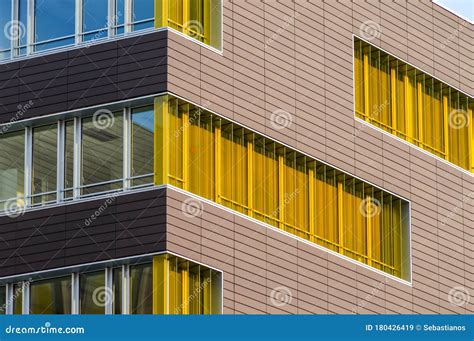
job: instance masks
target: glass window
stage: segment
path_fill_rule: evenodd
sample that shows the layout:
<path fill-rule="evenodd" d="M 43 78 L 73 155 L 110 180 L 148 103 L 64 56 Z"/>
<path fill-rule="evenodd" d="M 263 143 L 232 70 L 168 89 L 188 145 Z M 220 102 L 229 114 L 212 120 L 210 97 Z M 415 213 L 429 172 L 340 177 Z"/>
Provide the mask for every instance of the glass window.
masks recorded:
<path fill-rule="evenodd" d="M 0 314 L 6 314 L 6 286 L 1 286 L 0 289 Z"/>
<path fill-rule="evenodd" d="M 76 0 L 63 0 L 59 1 L 53 0 L 36 0 L 34 5 L 35 21 L 35 39 L 36 51 L 40 51 L 65 45 L 74 44 L 75 40 L 75 4 Z"/>
<path fill-rule="evenodd" d="M 108 0 L 83 0 L 83 11 L 82 15 L 83 19 L 82 26 L 83 41 L 89 41 L 104 38 L 108 36 Z"/>
<path fill-rule="evenodd" d="M 97 272 L 81 274 L 79 287 L 80 293 L 80 314 L 105 314 L 105 307 L 112 298 L 109 292 L 105 286 L 105 271 L 99 271 Z"/>
<path fill-rule="evenodd" d="M 18 13 L 19 28 L 18 33 L 18 51 L 17 53 L 21 56 L 25 55 L 27 51 L 27 29 L 28 25 L 27 20 L 27 14 L 28 0 L 19 0 L 18 4 L 19 8 Z"/>
<path fill-rule="evenodd" d="M 12 35 L 14 32 L 12 25 L 12 10 L 11 6 L 13 1 L 0 1 L 0 29 L 1 27 L 0 36 L 0 60 L 10 58 L 10 52 Z"/>
<path fill-rule="evenodd" d="M 138 30 L 154 27 L 154 0 L 132 0 L 132 13 L 133 31 Z"/>
<path fill-rule="evenodd" d="M 64 197 L 67 198 L 71 198 L 73 194 L 74 162 L 74 121 L 70 120 L 65 123 L 65 143 L 64 154 L 65 152 L 64 161 L 64 186 L 65 190 Z"/>
<path fill-rule="evenodd" d="M 23 292 L 23 287 L 22 282 L 18 282 L 13 285 L 13 298 L 12 296 L 13 304 L 13 314 L 21 315 L 23 311 L 22 312 Z"/>
<path fill-rule="evenodd" d="M 144 107 L 142 108 L 134 109 L 132 112 L 132 146 L 131 150 L 132 154 L 131 161 L 132 165 L 131 174 L 132 178 L 140 177 L 132 180 L 132 186 L 137 186 L 152 183 L 153 181 L 154 163 L 154 114 L 153 107 Z M 142 177 L 145 175 L 149 175 L 150 176 Z"/>
<path fill-rule="evenodd" d="M 116 35 L 119 35 L 124 33 L 124 26 L 125 28 L 124 22 L 125 4 L 125 0 L 115 0 L 115 14 L 113 20 L 112 20 L 115 30 L 114 30 Z"/>
<path fill-rule="evenodd" d="M 25 145 L 24 130 L 5 134 L 0 134 L 0 201 L 4 209 L 10 210 L 16 206 L 24 206 L 24 155 Z M 16 199 L 13 201 L 8 199 Z"/>
<path fill-rule="evenodd" d="M 171 27 L 195 39 L 219 49 L 221 48 L 221 31 L 222 27 L 221 18 L 221 0 L 168 0 L 168 13 L 159 13 L 158 20 L 165 26 Z"/>
<path fill-rule="evenodd" d="M 71 276 L 62 277 L 53 279 L 43 280 L 31 283 L 30 288 L 30 314 L 71 314 Z"/>
<path fill-rule="evenodd" d="M 100 111 L 93 117 L 87 118 L 82 121 L 82 184 L 84 187 L 82 191 L 84 195 L 100 192 L 115 190 L 122 188 L 123 170 L 123 118 L 122 111 L 114 114 L 106 111 Z"/>
<path fill-rule="evenodd" d="M 52 125 L 35 128 L 33 130 L 32 172 L 32 204 L 38 204 L 57 200 L 56 199 L 57 179 L 57 124 L 52 124 Z"/>
<path fill-rule="evenodd" d="M 152 286 L 153 282 L 152 269 L 151 264 L 146 264 L 142 265 L 131 266 L 130 292 L 130 310 L 132 314 L 152 314 L 153 300 L 152 294 L 153 294 Z"/>
<path fill-rule="evenodd" d="M 122 314 L 122 267 L 118 268 L 113 269 L 113 305 L 112 309 L 114 314 Z"/>

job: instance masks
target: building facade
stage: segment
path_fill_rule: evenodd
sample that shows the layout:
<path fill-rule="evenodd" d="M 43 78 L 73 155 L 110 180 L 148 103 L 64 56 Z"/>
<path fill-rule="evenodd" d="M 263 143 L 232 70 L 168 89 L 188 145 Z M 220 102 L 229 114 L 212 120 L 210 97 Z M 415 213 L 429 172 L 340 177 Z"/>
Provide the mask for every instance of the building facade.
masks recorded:
<path fill-rule="evenodd" d="M 0 25 L 5 30 L 0 42 L 0 304 L 4 314 L 255 314 L 474 313 L 474 273 L 474 24 L 429 1 L 388 1 L 67 0 L 15 0 L 1 2 Z"/>

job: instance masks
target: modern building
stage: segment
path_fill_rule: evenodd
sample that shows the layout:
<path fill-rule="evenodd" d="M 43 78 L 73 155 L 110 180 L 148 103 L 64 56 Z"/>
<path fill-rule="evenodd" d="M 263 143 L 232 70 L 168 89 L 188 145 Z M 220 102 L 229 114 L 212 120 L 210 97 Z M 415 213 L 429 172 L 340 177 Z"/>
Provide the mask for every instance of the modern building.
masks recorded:
<path fill-rule="evenodd" d="M 474 313 L 474 24 L 428 0 L 393 1 L 291 0 L 6 0 L 0 2 L 0 282 L 0 312 L 8 314 L 254 314 Z"/>

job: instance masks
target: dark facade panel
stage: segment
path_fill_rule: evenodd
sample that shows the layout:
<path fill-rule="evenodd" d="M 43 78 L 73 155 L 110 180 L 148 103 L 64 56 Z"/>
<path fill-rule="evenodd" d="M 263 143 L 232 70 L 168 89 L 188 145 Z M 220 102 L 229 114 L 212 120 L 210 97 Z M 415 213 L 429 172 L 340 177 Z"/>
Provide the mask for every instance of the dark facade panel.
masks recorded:
<path fill-rule="evenodd" d="M 109 199 L 105 198 L 58 207 L 28 212 L 18 218 L 0 217 L 0 250 L 0 276 L 7 276 L 87 263 L 166 250 L 166 242 L 165 226 L 166 220 L 166 199 L 164 190 L 159 189 L 130 194 Z"/>
<path fill-rule="evenodd" d="M 167 31 L 161 31 L 148 34 L 90 46 L 0 65 L 0 123 L 6 123 L 16 116 L 15 120 L 23 119 L 71 110 L 144 96 L 165 91 L 167 75 Z M 21 109 L 27 107 L 26 111 Z"/>

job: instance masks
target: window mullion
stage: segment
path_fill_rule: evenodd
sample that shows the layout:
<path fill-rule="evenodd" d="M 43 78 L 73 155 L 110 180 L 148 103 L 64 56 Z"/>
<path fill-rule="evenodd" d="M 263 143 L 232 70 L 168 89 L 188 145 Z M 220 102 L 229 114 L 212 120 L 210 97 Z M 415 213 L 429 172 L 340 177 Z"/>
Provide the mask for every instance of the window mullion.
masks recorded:
<path fill-rule="evenodd" d="M 82 37 L 83 7 L 83 0 L 75 0 L 75 7 L 76 5 L 75 12 L 75 20 L 76 18 L 75 27 L 75 43 L 79 45 L 82 41 Z"/>
<path fill-rule="evenodd" d="M 113 287 L 113 269 L 109 267 L 105 268 L 105 291 L 106 295 L 105 304 L 105 314 L 109 315 L 114 313 L 113 312 L 113 300 L 114 296 Z"/>
<path fill-rule="evenodd" d="M 79 117 L 75 117 L 74 120 L 74 159 L 73 164 L 74 162 L 73 173 L 73 198 L 76 199 L 81 196 L 81 179 L 82 175 L 81 168 L 81 155 L 82 155 L 81 151 L 82 147 L 81 142 L 81 120 Z"/>
<path fill-rule="evenodd" d="M 126 190 L 131 187 L 131 183 L 130 179 L 131 175 L 131 110 L 128 108 L 124 108 L 123 113 L 123 117 L 124 122 L 123 127 L 123 183 L 123 189 Z"/>
<path fill-rule="evenodd" d="M 59 202 L 63 201 L 64 197 L 65 181 L 65 127 L 65 121 L 58 121 L 57 145 L 57 201 Z"/>
<path fill-rule="evenodd" d="M 80 313 L 79 288 L 79 274 L 77 273 L 72 273 L 71 276 L 71 314 L 76 315 Z"/>
<path fill-rule="evenodd" d="M 122 269 L 122 314 L 130 314 L 130 266 L 128 265 L 124 265 Z"/>
<path fill-rule="evenodd" d="M 133 12 L 132 14 L 133 8 L 132 0 L 125 0 L 125 4 L 124 23 L 124 30 L 125 34 L 131 32 L 132 30 Z"/>
<path fill-rule="evenodd" d="M 29 55 L 33 53 L 34 47 L 34 10 L 35 0 L 28 0 L 27 17 L 27 41 L 26 54 Z"/>
<path fill-rule="evenodd" d="M 113 36 L 114 36 L 114 26 L 116 26 L 118 17 L 116 14 L 116 11 L 115 0 L 108 0 L 108 17 L 107 22 L 108 36 L 109 38 Z"/>
<path fill-rule="evenodd" d="M 11 283 L 7 283 L 6 286 L 6 307 L 5 314 L 11 315 L 12 313 L 13 315 L 13 284 Z"/>
<path fill-rule="evenodd" d="M 28 315 L 30 310 L 29 304 L 30 302 L 30 298 L 29 300 L 30 294 L 30 283 L 26 281 L 23 281 L 22 284 L 22 314 L 24 315 Z"/>
<path fill-rule="evenodd" d="M 32 184 L 32 127 L 25 127 L 25 158 L 24 187 L 24 201 L 25 199 L 24 206 L 31 206 Z"/>

